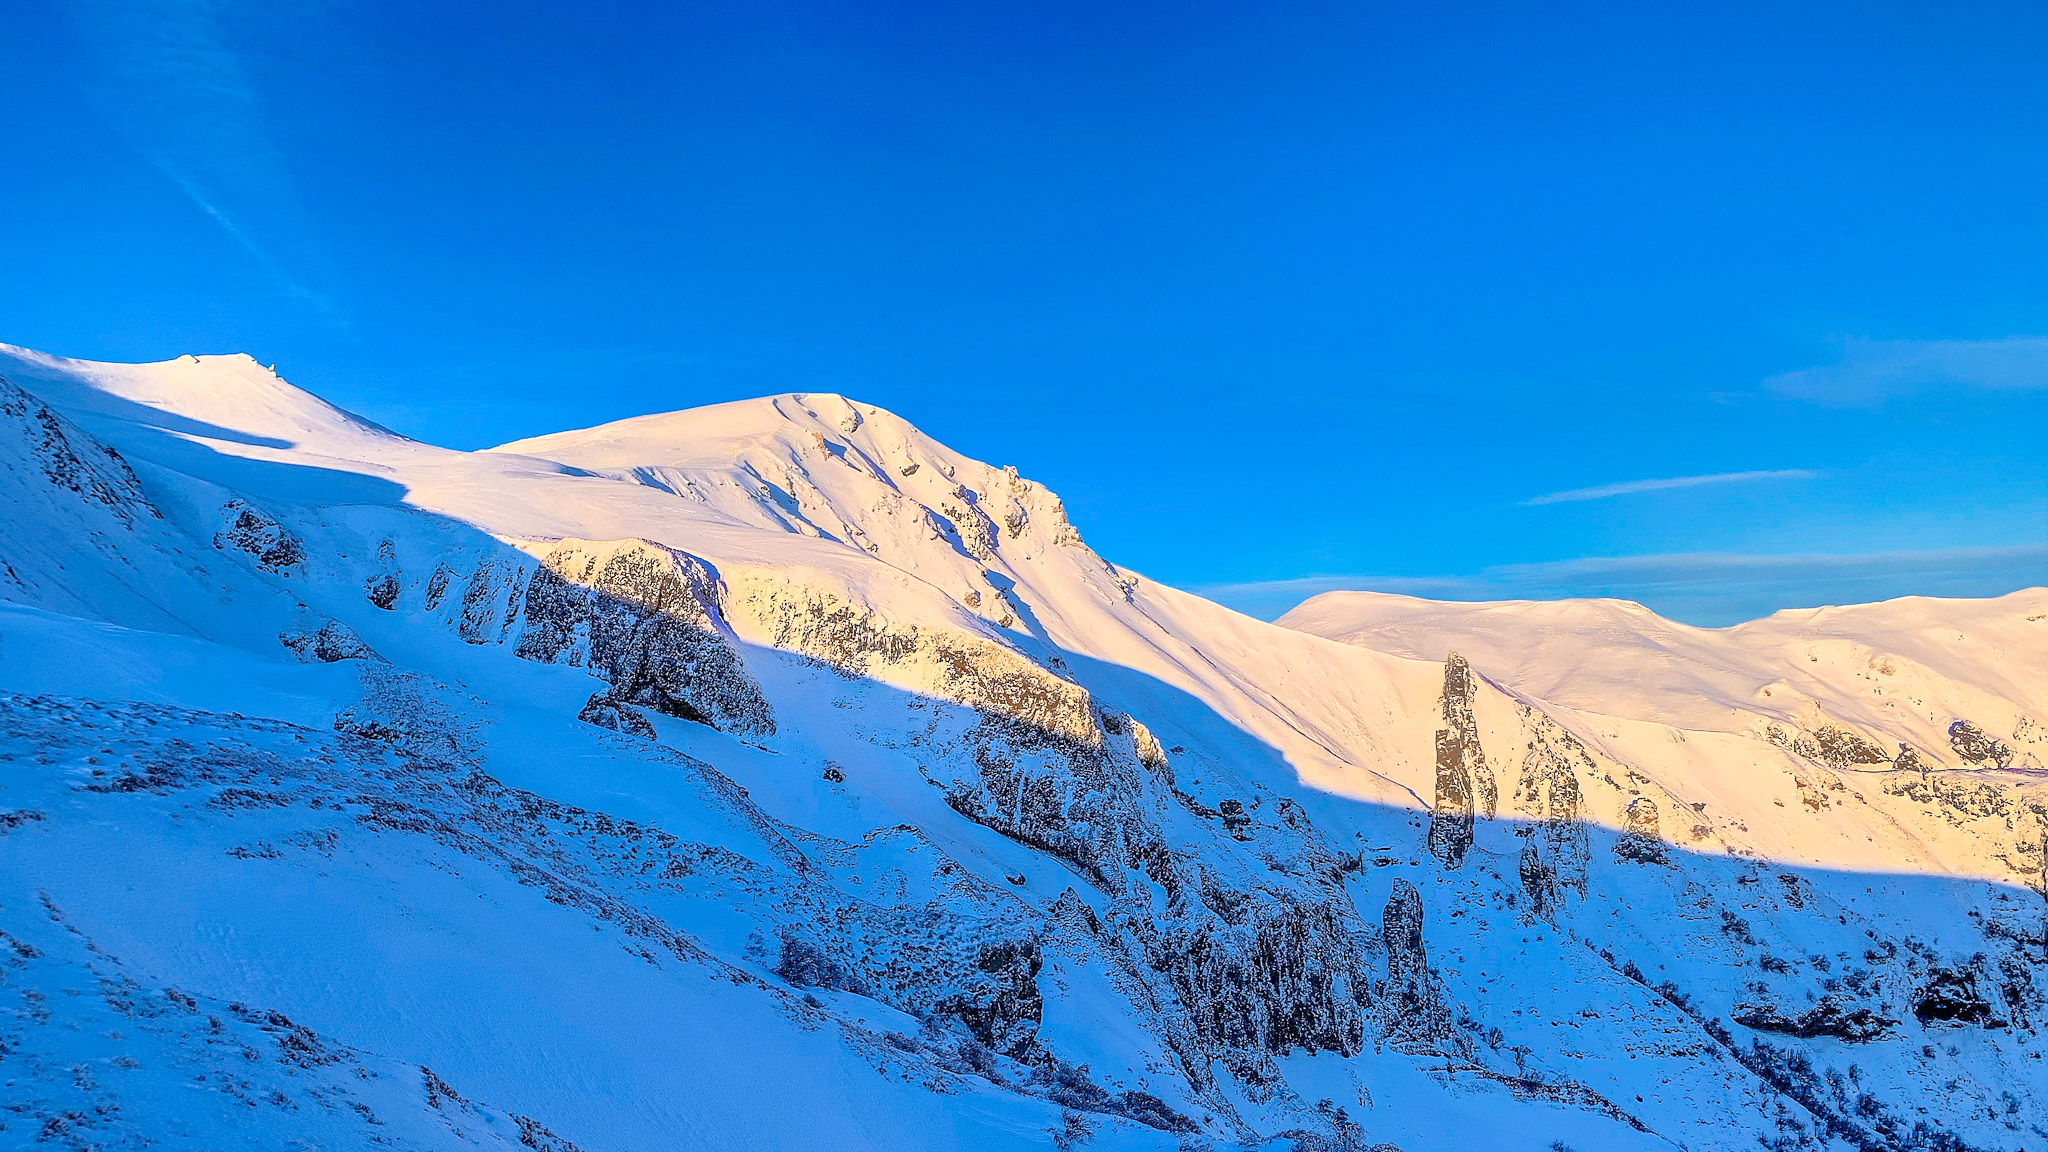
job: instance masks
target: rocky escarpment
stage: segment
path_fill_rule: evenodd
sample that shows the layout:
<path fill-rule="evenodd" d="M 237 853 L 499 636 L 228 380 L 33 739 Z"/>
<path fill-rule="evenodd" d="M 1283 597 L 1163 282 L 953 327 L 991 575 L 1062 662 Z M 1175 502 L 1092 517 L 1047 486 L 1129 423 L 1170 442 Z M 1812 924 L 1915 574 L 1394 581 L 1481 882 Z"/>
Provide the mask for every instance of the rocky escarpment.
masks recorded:
<path fill-rule="evenodd" d="M 880 679 L 912 691 L 959 703 L 995 720 L 1034 730 L 1047 738 L 1086 748 L 1102 748 L 1104 739 L 1089 692 L 998 643 L 963 631 L 936 629 L 887 621 L 877 612 L 821 588 L 764 578 L 743 579 L 732 609 L 770 646 L 811 657 L 847 675 Z"/>
<path fill-rule="evenodd" d="M 103 509 L 126 527 L 132 527 L 138 515 L 159 519 L 161 515 L 145 497 L 133 469 L 117 451 L 95 440 L 30 394 L 0 376 L 0 418 L 10 426 L 11 438 L 20 442 L 29 460 L 51 484 Z"/>
<path fill-rule="evenodd" d="M 1254 1088 L 1275 1077 L 1269 1058 L 1297 1051 L 1355 1054 L 1374 1039 L 1373 976 L 1366 963 L 1379 947 L 1354 908 L 1342 880 L 1350 864 L 1327 847 L 1297 804 L 1251 794 L 1209 805 L 1177 788 L 1167 756 L 1143 726 L 1120 714 L 1104 713 L 1100 747 L 1015 721 L 985 716 L 965 736 L 977 774 L 945 781 L 947 803 L 969 819 L 1068 862 L 1111 900 L 1100 926 L 1104 948 L 1162 1012 L 1161 1027 L 1199 1083 L 1216 1062 Z M 1194 831 L 1175 832 L 1190 814 L 1199 820 Z"/>
<path fill-rule="evenodd" d="M 737 733 L 773 733 L 773 716 L 755 681 L 748 673 L 720 613 L 718 582 L 710 568 L 694 556 L 638 540 L 603 544 L 566 540 L 548 551 L 525 585 L 524 630 L 515 652 L 525 659 L 585 667 L 611 684 L 613 699 Z M 638 730 L 628 720 L 619 726 Z"/>
<path fill-rule="evenodd" d="M 742 579 L 737 614 L 769 644 L 808 655 L 848 676 L 885 679 L 961 708 L 941 711 L 926 743 L 967 753 L 969 772 L 933 778 L 952 810 L 1021 844 L 1046 852 L 1074 869 L 1109 901 L 1102 916 L 1077 912 L 1093 945 L 1150 1013 L 1197 1087 L 1217 1064 L 1254 1087 L 1278 1079 L 1271 1057 L 1299 1051 L 1356 1054 L 1376 1038 L 1370 960 L 1381 950 L 1377 934 L 1365 930 L 1343 883 L 1350 863 L 1328 848 L 1299 805 L 1252 790 L 1204 800 L 1181 789 L 1169 754 L 1146 725 L 1131 716 L 1101 708 L 1085 690 L 1000 644 L 964 633 L 902 625 L 816 587 Z M 1036 953 L 1009 947 L 985 953 L 975 963 L 987 976 L 974 1002 L 951 999 L 940 1006 L 998 1051 L 1017 1052 L 1020 1030 L 1031 1028 Z"/>

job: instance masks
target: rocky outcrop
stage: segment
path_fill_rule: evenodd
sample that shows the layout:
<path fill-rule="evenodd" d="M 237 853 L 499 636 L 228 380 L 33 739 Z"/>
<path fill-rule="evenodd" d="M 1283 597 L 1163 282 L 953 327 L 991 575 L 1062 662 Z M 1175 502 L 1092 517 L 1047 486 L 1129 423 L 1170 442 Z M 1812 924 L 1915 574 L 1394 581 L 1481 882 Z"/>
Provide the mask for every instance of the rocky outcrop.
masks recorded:
<path fill-rule="evenodd" d="M 1912 1010 L 1923 1025 L 1974 1025 L 1986 1027 L 2000 1027 L 2004 1025 L 1988 998 L 1979 992 L 1977 972 L 1969 969 L 1935 968 L 1915 995 Z"/>
<path fill-rule="evenodd" d="M 1440 981 L 1429 966 L 1423 932 L 1426 913 L 1419 892 L 1409 880 L 1397 879 L 1382 913 L 1381 938 L 1388 970 L 1378 1006 L 1382 1030 L 1389 1044 L 1412 1054 L 1447 1054 L 1463 1050 Z"/>
<path fill-rule="evenodd" d="M 366 579 L 364 585 L 366 599 L 374 606 L 384 610 L 393 610 L 401 593 L 401 585 L 397 575 L 390 573 L 380 573 Z"/>
<path fill-rule="evenodd" d="M 968 987 L 937 1002 L 937 1012 L 959 1019 L 981 1044 L 1014 1058 L 1026 1058 L 1034 1048 L 1043 1013 L 1043 999 L 1036 982 L 1043 963 L 1038 943 L 1000 941 L 981 945 L 973 973 L 967 978 Z"/>
<path fill-rule="evenodd" d="M 478 645 L 497 643 L 505 639 L 519 612 L 521 587 L 527 577 L 523 566 L 508 561 L 486 560 L 473 572 L 464 589 L 457 624 L 458 633 L 466 643 Z"/>
<path fill-rule="evenodd" d="M 525 586 L 525 628 L 515 651 L 523 659 L 585 667 L 611 684 L 613 698 L 732 732 L 773 733 L 775 724 L 769 707 L 722 624 L 716 579 L 709 567 L 695 557 L 645 541 L 600 543 L 566 541 L 547 553 Z"/>
<path fill-rule="evenodd" d="M 1470 772 L 1463 763 L 1463 749 L 1454 732 L 1440 729 L 1436 733 L 1436 787 L 1427 839 L 1428 851 L 1447 868 L 1458 868 L 1473 842 L 1475 823 Z"/>
<path fill-rule="evenodd" d="M 592 694 L 578 714 L 579 721 L 640 738 L 653 740 L 658 734 L 652 723 L 637 709 L 608 692 Z"/>
<path fill-rule="evenodd" d="M 1812 739 L 1815 746 L 1814 758 L 1838 770 L 1856 765 L 1875 765 L 1889 762 L 1893 759 L 1882 746 L 1849 729 L 1836 725 L 1822 725 L 1813 732 Z"/>
<path fill-rule="evenodd" d="M 237 497 L 228 501 L 220 507 L 220 527 L 212 537 L 215 549 L 239 551 L 252 557 L 259 568 L 283 576 L 305 559 L 301 540 L 273 517 Z"/>
<path fill-rule="evenodd" d="M 330 619 L 316 629 L 293 629 L 279 633 L 279 642 L 301 660 L 307 662 L 329 663 L 350 660 L 379 660 L 383 659 L 350 627 L 341 621 Z"/>
<path fill-rule="evenodd" d="M 1524 719 L 1529 738 L 1515 797 L 1522 810 L 1537 819 L 1523 851 L 1526 860 L 1532 848 L 1539 863 L 1547 872 L 1553 904 L 1565 890 L 1585 891 L 1590 860 L 1590 840 L 1584 818 L 1579 772 L 1595 773 L 1597 767 L 1578 740 L 1540 711 L 1524 708 Z"/>
<path fill-rule="evenodd" d="M 1119 870 L 1162 857 L 1166 851 L 1160 834 L 1144 810 L 1145 781 L 1134 753 L 1128 757 L 1017 721 L 987 715 L 965 736 L 978 773 L 974 780 L 954 780 L 945 798 L 955 811 L 1023 843 L 1048 851 L 1074 865 L 1107 892 L 1119 888 Z"/>
<path fill-rule="evenodd" d="M 997 535 L 995 523 L 981 507 L 977 494 L 963 485 L 956 485 L 935 511 L 946 534 L 964 554 L 985 564 L 996 560 Z"/>
<path fill-rule="evenodd" d="M 1298 900 L 1276 892 L 1248 893 L 1220 889 L 1214 876 L 1204 875 L 1202 911 L 1190 910 L 1144 942 L 1148 964 L 1165 974 L 1199 1038 L 1211 1046 L 1283 1055 L 1297 1049 L 1356 1055 L 1365 1045 L 1372 981 L 1359 960 L 1365 950 L 1349 917 L 1330 904 Z"/>
<path fill-rule="evenodd" d="M 1643 863 L 1666 863 L 1665 843 L 1661 834 L 1659 811 L 1656 802 L 1647 796 L 1637 796 L 1630 801 L 1623 813 L 1624 832 L 1613 847 L 1616 858 Z"/>
<path fill-rule="evenodd" d="M 1518 877 L 1523 893 L 1528 898 L 1530 915 L 1535 918 L 1551 919 L 1558 904 L 1560 895 L 1556 869 L 1545 858 L 1532 831 L 1525 834 L 1524 844 L 1518 859 Z"/>
<path fill-rule="evenodd" d="M 1494 784 L 1480 745 L 1472 704 L 1476 683 L 1467 662 L 1454 652 L 1447 657 L 1440 707 L 1446 726 L 1435 732 L 1435 795 L 1427 841 L 1430 853 L 1446 867 L 1457 869 L 1473 843 L 1475 815 L 1474 776 L 1483 773 L 1486 784 Z"/>
<path fill-rule="evenodd" d="M 887 621 L 876 612 L 818 588 L 767 580 L 745 581 L 735 609 L 760 626 L 769 645 L 807 655 L 851 676 L 869 676 L 970 707 L 988 716 L 1035 729 L 1048 737 L 1089 748 L 1101 748 L 1104 738 L 1089 692 L 1002 645 L 961 631 L 935 629 Z"/>
<path fill-rule="evenodd" d="M 366 599 L 375 607 L 387 611 L 394 610 L 402 592 L 402 583 L 399 575 L 395 542 L 388 538 L 378 542 L 377 553 L 381 570 L 364 579 L 363 587 Z"/>
<path fill-rule="evenodd" d="M 1790 1016 L 1777 1007 L 1769 1004 L 1739 1005 L 1730 1017 L 1734 1022 L 1754 1030 L 1789 1035 L 1805 1039 L 1825 1037 L 1852 1043 L 1865 1043 L 1884 1038 L 1897 1023 L 1869 1007 L 1846 1002 L 1832 995 L 1826 995 L 1809 1010 Z"/>
<path fill-rule="evenodd" d="M 1899 751 L 1892 764 L 1895 770 L 1916 772 L 1925 777 L 1935 766 L 1908 744 L 1901 742 L 1899 746 Z"/>
<path fill-rule="evenodd" d="M 2014 751 L 2008 744 L 1993 737 L 1979 726 L 1967 720 L 1957 718 L 1948 729 L 1948 736 L 1952 750 L 1966 762 L 1974 764 L 1989 764 L 2000 769 L 2009 768 L 2014 761 Z"/>

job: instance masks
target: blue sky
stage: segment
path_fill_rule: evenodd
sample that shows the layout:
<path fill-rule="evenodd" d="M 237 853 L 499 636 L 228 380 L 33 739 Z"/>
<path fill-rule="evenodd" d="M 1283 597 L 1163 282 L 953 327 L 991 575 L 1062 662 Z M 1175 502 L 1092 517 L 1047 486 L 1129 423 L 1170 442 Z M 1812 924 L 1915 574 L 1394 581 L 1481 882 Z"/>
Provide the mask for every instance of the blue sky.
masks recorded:
<path fill-rule="evenodd" d="M 0 339 L 73 356 L 126 360 L 245 350 L 320 394 L 419 438 L 464 448 L 631 415 L 785 390 L 838 391 L 894 409 L 965 452 L 1019 468 L 1062 492 L 1089 541 L 1120 563 L 1269 616 L 1313 590 L 1363 586 L 1454 597 L 1622 594 L 1693 622 L 1723 623 L 1776 608 L 1910 593 L 1987 594 L 2048 580 L 2048 11 L 2040 5 L 1773 5 L 425 4 L 80 0 L 9 13 L 0 197 Z"/>

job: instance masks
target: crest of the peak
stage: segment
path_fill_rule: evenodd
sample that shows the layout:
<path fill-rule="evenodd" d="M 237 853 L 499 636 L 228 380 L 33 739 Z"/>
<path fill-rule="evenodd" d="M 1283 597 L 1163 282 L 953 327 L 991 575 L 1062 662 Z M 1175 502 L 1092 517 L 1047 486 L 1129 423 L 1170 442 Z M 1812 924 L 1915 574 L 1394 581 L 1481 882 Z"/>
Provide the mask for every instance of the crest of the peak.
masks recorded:
<path fill-rule="evenodd" d="M 351 447 L 405 443 L 405 438 L 294 385 L 248 354 L 188 355 L 153 363 L 112 363 L 68 358 L 0 343 L 0 374 L 63 410 L 103 427 L 106 422 L 127 423 L 205 440 L 237 442 L 273 448 L 313 447 L 338 455 L 349 455 Z"/>
<path fill-rule="evenodd" d="M 832 393 L 811 392 L 782 394 L 628 418 L 588 428 L 522 439 L 488 450 L 541 457 L 591 468 L 680 465 L 728 460 L 749 448 L 794 451 L 855 447 L 875 459 L 917 458 L 945 451 L 903 418 L 878 406 Z"/>

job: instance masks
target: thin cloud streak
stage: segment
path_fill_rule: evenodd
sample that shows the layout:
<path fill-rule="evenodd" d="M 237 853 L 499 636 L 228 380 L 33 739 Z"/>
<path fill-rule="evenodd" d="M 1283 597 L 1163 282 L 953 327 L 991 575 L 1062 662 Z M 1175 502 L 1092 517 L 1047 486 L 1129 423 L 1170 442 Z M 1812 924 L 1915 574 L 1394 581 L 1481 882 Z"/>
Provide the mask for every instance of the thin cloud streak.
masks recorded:
<path fill-rule="evenodd" d="M 1636 480 L 1543 494 L 1521 502 L 1521 506 L 1536 506 L 1561 503 L 1599 500 L 1651 492 L 1733 483 L 1786 480 L 1809 480 L 1820 476 L 1819 472 L 1806 469 L 1744 471 L 1668 478 Z"/>
<path fill-rule="evenodd" d="M 1779 374 L 1762 381 L 1765 388 L 1784 397 L 1839 407 L 1874 406 L 1889 398 L 1947 387 L 1960 387 L 1997 391 L 2048 389 L 2048 336 L 2014 336 L 2001 339 L 1932 341 L 1843 339 L 1838 362 Z"/>
<path fill-rule="evenodd" d="M 1374 591 L 1453 601 L 1598 597 L 1634 600 L 1671 619 L 1702 626 L 1721 626 L 1759 617 L 1781 609 L 1864 602 L 1915 594 L 1970 597 L 1993 596 L 2048 583 L 2048 543 L 1997 547 L 1889 553 L 1764 555 L 1679 553 L 1623 557 L 1586 557 L 1541 563 L 1495 566 L 1470 575 L 1426 576 L 1331 575 L 1197 587 L 1191 591 L 1248 614 L 1271 620 L 1312 596 L 1331 591 Z"/>
<path fill-rule="evenodd" d="M 284 161 L 271 141 L 258 92 L 239 56 L 229 45 L 216 6 L 201 0 L 78 0 L 71 7 L 76 28 L 101 59 L 101 77 L 88 88 L 106 119 L 138 152 L 288 293 L 308 303 L 344 329 L 348 320 L 330 299 L 310 287 L 258 232 L 284 242 L 288 248 L 306 249 L 307 228 Z"/>

